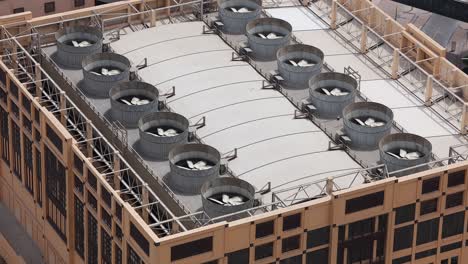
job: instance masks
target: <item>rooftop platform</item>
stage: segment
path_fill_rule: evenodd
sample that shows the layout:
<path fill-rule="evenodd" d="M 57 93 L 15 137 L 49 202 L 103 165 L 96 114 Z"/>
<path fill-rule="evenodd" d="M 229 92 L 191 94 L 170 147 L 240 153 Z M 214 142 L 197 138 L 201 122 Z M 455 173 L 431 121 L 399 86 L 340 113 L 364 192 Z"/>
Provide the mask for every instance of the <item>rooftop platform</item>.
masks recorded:
<path fill-rule="evenodd" d="M 307 97 L 308 90 L 295 91 L 285 88 L 282 93 L 273 89 L 264 89 L 263 84 L 270 70 L 275 69 L 276 62 L 232 61 L 233 52 L 246 37 L 224 35 L 224 40 L 215 34 L 203 34 L 203 27 L 207 25 L 202 22 L 187 22 L 171 24 L 159 24 L 155 27 L 135 31 L 128 28 L 121 29 L 120 39 L 110 45 L 114 51 L 125 56 L 135 65 L 141 64 L 147 58 L 147 66 L 137 72 L 143 81 L 156 85 L 161 94 L 169 93 L 175 86 L 175 95 L 167 99 L 167 104 L 170 109 L 188 118 L 192 125 L 206 117 L 206 125 L 195 132 L 199 140 L 218 149 L 222 156 L 229 156 L 237 148 L 237 157 L 228 163 L 232 176 L 247 180 L 259 190 L 270 182 L 273 189 L 293 187 L 301 184 L 323 180 L 329 177 L 375 165 L 378 159 L 378 151 L 358 152 L 347 152 L 341 149 L 329 150 L 330 136 L 323 132 L 324 127 L 334 133 L 341 128 L 338 121 L 326 121 L 317 119 L 315 123 L 305 118 L 296 118 L 295 113 L 300 102 Z M 421 87 L 419 82 L 414 82 L 417 73 L 410 72 L 396 80 L 390 78 L 388 71 L 389 63 L 377 64 L 392 55 L 392 51 L 383 49 L 380 54 L 370 52 L 363 54 L 358 51 L 359 39 L 349 42 L 341 34 L 347 34 L 346 30 L 335 32 L 329 28 L 327 15 L 315 7 L 282 6 L 266 9 L 266 15 L 286 19 L 293 27 L 293 32 L 299 42 L 319 47 L 325 54 L 326 71 L 342 72 L 344 68 L 350 66 L 361 75 L 360 89 L 362 96 L 359 100 L 368 100 L 384 104 L 394 111 L 396 124 L 392 132 L 403 131 L 426 137 L 433 145 L 433 151 L 436 157 L 448 157 L 450 145 L 466 144 L 466 139 L 457 132 L 456 120 L 451 121 L 451 116 L 443 100 L 430 107 L 425 106 L 421 98 Z M 169 165 L 167 161 L 155 161 L 142 155 L 144 162 L 162 179 L 169 177 Z M 200 196 L 185 195 L 176 192 L 177 197 L 194 213 L 202 208 Z M 87 98 L 101 114 L 109 119 L 110 99 L 99 99 L 88 96 Z M 128 144 L 140 154 L 138 129 L 128 129 Z M 354 175 L 336 179 L 335 184 L 344 188 L 363 183 L 362 179 L 355 181 Z M 79 88 L 83 77 L 81 70 L 61 69 Z M 55 46 L 43 48 L 54 59 Z M 359 28 L 351 22 L 346 26 Z"/>

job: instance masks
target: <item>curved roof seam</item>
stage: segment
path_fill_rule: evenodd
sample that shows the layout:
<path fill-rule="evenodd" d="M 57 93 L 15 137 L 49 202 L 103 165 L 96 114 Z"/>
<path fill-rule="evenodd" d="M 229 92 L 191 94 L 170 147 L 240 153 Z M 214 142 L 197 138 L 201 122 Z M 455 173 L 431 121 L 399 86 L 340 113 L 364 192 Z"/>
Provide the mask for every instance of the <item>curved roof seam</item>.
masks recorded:
<path fill-rule="evenodd" d="M 189 35 L 191 36 L 186 36 L 178 38 L 168 39 L 161 41 L 155 42 L 135 48 L 131 50 L 127 51 L 123 53 L 120 54 L 125 55 L 141 49 L 164 43 L 178 40 L 191 38 L 196 37 L 205 37 L 205 35 Z"/>
<path fill-rule="evenodd" d="M 149 69 L 151 66 L 166 62 L 171 61 L 171 60 L 185 57 L 202 54 L 206 53 L 217 52 L 225 51 L 229 51 L 232 49 L 220 49 L 216 50 L 198 51 L 197 52 L 189 53 L 169 58 L 159 61 L 149 64 L 144 68 L 142 69 L 144 70 Z"/>

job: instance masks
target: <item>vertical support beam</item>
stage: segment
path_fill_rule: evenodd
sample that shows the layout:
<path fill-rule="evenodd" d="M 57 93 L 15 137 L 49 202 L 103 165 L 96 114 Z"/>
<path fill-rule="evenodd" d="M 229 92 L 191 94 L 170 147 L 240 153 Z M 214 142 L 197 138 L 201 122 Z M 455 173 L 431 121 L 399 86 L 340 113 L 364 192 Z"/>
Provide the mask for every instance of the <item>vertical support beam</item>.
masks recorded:
<path fill-rule="evenodd" d="M 142 188 L 142 204 L 145 205 L 149 204 L 149 194 L 146 186 Z M 143 206 L 142 209 L 142 218 L 147 224 L 149 219 L 149 214 L 146 206 Z"/>
<path fill-rule="evenodd" d="M 141 14 L 140 15 L 140 20 L 143 25 L 145 22 L 145 12 L 144 14 L 146 4 L 146 0 L 141 0 L 140 6 L 139 10 Z"/>
<path fill-rule="evenodd" d="M 116 190 L 120 190 L 120 181 L 119 177 L 120 173 L 120 159 L 118 155 L 120 153 L 117 151 L 115 151 L 113 155 L 113 162 L 114 168 L 113 166 L 114 174 L 113 178 L 114 188 Z"/>
<path fill-rule="evenodd" d="M 170 0 L 165 0 L 165 6 L 167 7 L 166 11 L 166 15 L 169 16 L 171 15 L 171 10 L 170 6 L 171 6 Z"/>
<path fill-rule="evenodd" d="M 462 107 L 462 114 L 460 122 L 460 133 L 464 135 L 468 131 L 466 130 L 467 122 L 467 104 L 465 103 Z"/>
<path fill-rule="evenodd" d="M 18 58 L 17 53 L 18 49 L 17 45 L 15 41 L 12 41 L 13 44 L 11 48 L 13 65 L 13 69 L 14 73 L 17 73 L 18 71 L 18 61 L 17 63 Z"/>
<path fill-rule="evenodd" d="M 91 121 L 88 120 L 86 124 L 86 140 L 87 158 L 93 157 L 92 156 L 92 136 L 93 138 L 92 131 L 92 125 Z"/>
<path fill-rule="evenodd" d="M 337 16 L 337 4 L 336 0 L 334 0 L 332 1 L 331 12 L 331 21 L 330 25 L 331 29 L 335 30 L 337 26 L 336 24 Z"/>
<path fill-rule="evenodd" d="M 440 57 L 438 57 L 432 61 L 434 61 L 433 75 L 434 76 L 438 77 L 440 74 L 441 65 L 441 61 L 442 61 Z"/>
<path fill-rule="evenodd" d="M 426 82 L 425 93 L 425 105 L 427 106 L 431 106 L 432 104 L 431 97 L 432 99 L 433 91 L 433 75 L 429 75 Z"/>
<path fill-rule="evenodd" d="M 128 14 L 127 21 L 127 22 L 130 26 L 132 22 L 132 16 L 130 15 L 134 12 L 131 11 L 133 11 L 130 5 L 131 4 L 128 4 L 127 9 L 127 16 Z"/>
<path fill-rule="evenodd" d="M 150 27 L 155 27 L 156 25 L 156 10 L 152 9 L 150 15 L 151 13 L 150 22 Z"/>
<path fill-rule="evenodd" d="M 328 195 L 332 195 L 333 189 L 333 176 L 332 178 L 331 176 L 327 178 L 326 182 L 326 186 L 325 190 Z"/>
<path fill-rule="evenodd" d="M 392 77 L 392 79 L 398 79 L 399 60 L 399 49 L 395 49 L 393 53 L 392 67 L 391 71 Z"/>
<path fill-rule="evenodd" d="M 42 85 L 42 80 L 41 82 L 42 77 L 42 73 L 39 64 L 35 64 L 35 81 L 36 87 L 35 96 L 39 98 L 41 97 Z"/>
<path fill-rule="evenodd" d="M 363 24 L 362 27 L 361 34 L 360 51 L 362 53 L 366 53 L 367 51 L 367 34 L 368 30 L 367 26 Z"/>
<path fill-rule="evenodd" d="M 60 91 L 60 121 L 66 128 L 66 102 L 65 93 L 64 91 Z"/>

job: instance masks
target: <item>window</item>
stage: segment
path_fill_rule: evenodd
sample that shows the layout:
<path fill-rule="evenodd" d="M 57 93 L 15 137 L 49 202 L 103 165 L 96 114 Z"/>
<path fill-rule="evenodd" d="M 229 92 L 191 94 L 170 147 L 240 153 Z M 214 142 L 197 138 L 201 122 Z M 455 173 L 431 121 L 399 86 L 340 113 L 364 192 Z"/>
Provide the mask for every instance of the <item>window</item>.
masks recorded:
<path fill-rule="evenodd" d="M 57 149 L 61 152 L 63 152 L 63 149 L 62 140 L 56 133 L 48 124 L 46 127 L 46 133 L 49 139 Z"/>
<path fill-rule="evenodd" d="M 397 208 L 396 207 L 395 214 L 396 212 L 395 219 L 395 223 L 396 225 L 411 221 L 413 221 L 415 217 L 415 204 L 410 204 Z"/>
<path fill-rule="evenodd" d="M 80 7 L 85 5 L 85 0 L 75 0 L 74 2 L 74 6 L 76 7 Z"/>
<path fill-rule="evenodd" d="M 348 239 L 350 239 L 373 233 L 375 229 L 375 219 L 373 218 L 370 218 L 355 222 L 349 224 L 348 229 Z"/>
<path fill-rule="evenodd" d="M 319 246 L 324 245 L 329 243 L 330 231 L 330 227 L 326 226 L 328 227 L 325 227 L 313 230 L 307 232 L 307 248 L 310 248 Z"/>
<path fill-rule="evenodd" d="M 422 194 L 430 193 L 431 192 L 438 191 L 439 189 L 439 187 L 440 177 L 433 177 L 435 178 L 428 179 L 423 181 L 422 186 Z"/>
<path fill-rule="evenodd" d="M 101 218 L 103 223 L 110 229 L 111 229 L 112 223 L 112 219 L 110 214 L 108 214 L 106 210 L 102 207 L 101 208 Z"/>
<path fill-rule="evenodd" d="M 115 264 L 122 264 L 122 252 L 120 248 L 116 245 L 114 245 L 115 257 Z"/>
<path fill-rule="evenodd" d="M 83 175 L 83 162 L 78 156 L 74 155 L 73 158 L 74 164 L 74 168 L 78 171 L 80 175 Z"/>
<path fill-rule="evenodd" d="M 89 184 L 92 188 L 93 189 L 96 191 L 97 191 L 97 181 L 96 176 L 95 176 L 91 173 L 92 172 L 88 170 L 88 178 L 87 180 Z"/>
<path fill-rule="evenodd" d="M 302 264 L 302 255 L 296 255 L 298 256 L 289 257 L 291 258 L 284 259 L 280 261 L 280 264 Z"/>
<path fill-rule="evenodd" d="M 36 173 L 37 187 L 38 185 L 37 192 L 37 201 L 40 207 L 41 206 L 42 208 L 42 177 L 41 154 L 37 148 L 34 148 L 34 150 L 36 158 L 36 164 L 38 164 L 36 167 Z"/>
<path fill-rule="evenodd" d="M 75 221 L 74 225 L 75 229 L 75 250 L 82 259 L 84 256 L 84 238 L 85 240 L 84 233 L 84 217 L 83 212 L 84 206 L 82 202 L 75 196 Z"/>
<path fill-rule="evenodd" d="M 268 243 L 261 245 L 255 247 L 255 260 L 257 260 L 273 256 L 273 247 L 274 243 L 273 242 L 269 242 L 271 243 Z"/>
<path fill-rule="evenodd" d="M 432 248 L 434 249 L 427 250 L 420 252 L 419 252 L 415 254 L 415 258 L 416 260 L 419 259 L 435 255 L 437 253 L 437 249 L 436 248 Z"/>
<path fill-rule="evenodd" d="M 121 222 L 122 218 L 122 207 L 118 204 L 116 202 L 115 210 L 115 214 L 118 220 Z"/>
<path fill-rule="evenodd" d="M 189 257 L 196 255 L 201 254 L 212 251 L 213 247 L 213 238 L 211 237 L 201 239 L 197 240 L 183 244 L 171 247 L 171 261 L 173 261 Z"/>
<path fill-rule="evenodd" d="M 461 212 L 456 213 L 449 215 L 447 215 L 443 217 L 442 233 L 442 238 L 444 238 L 456 235 L 463 233 L 464 227 L 464 216 L 465 212 L 463 211 Z"/>
<path fill-rule="evenodd" d="M 2 69 L 0 69 L 0 83 L 3 84 L 4 88 L 6 85 L 6 72 Z"/>
<path fill-rule="evenodd" d="M 79 192 L 77 193 L 83 194 L 83 184 L 79 178 L 75 175 L 74 180 L 74 185 L 75 189 Z"/>
<path fill-rule="evenodd" d="M 55 2 L 48 2 L 44 4 L 44 12 L 47 13 L 55 12 Z"/>
<path fill-rule="evenodd" d="M 105 188 L 101 186 L 101 197 L 102 199 L 108 207 L 109 208 L 111 208 L 111 195 Z"/>
<path fill-rule="evenodd" d="M 10 160 L 9 145 L 9 135 L 8 116 L 9 116 L 7 111 L 5 111 L 1 106 L 0 109 L 0 118 L 1 140 L 2 154 L 2 158 L 8 165 Z"/>
<path fill-rule="evenodd" d="M 439 225 L 439 217 L 434 219 L 418 223 L 417 228 L 417 245 L 419 245 L 437 240 L 439 231 L 438 229 Z"/>
<path fill-rule="evenodd" d="M 89 204 L 94 210 L 97 214 L 97 201 L 93 194 L 91 192 L 87 191 L 87 200 Z"/>
<path fill-rule="evenodd" d="M 267 222 L 256 224 L 256 238 L 260 238 L 268 236 L 273 234 L 274 232 L 274 221 L 269 221 Z"/>
<path fill-rule="evenodd" d="M 289 230 L 297 228 L 301 226 L 301 214 L 299 213 L 297 214 L 286 216 L 283 218 L 283 231 Z"/>
<path fill-rule="evenodd" d="M 347 214 L 356 212 L 374 207 L 383 205 L 384 201 L 384 191 L 374 193 L 355 198 L 347 200 L 346 203 L 345 213 Z"/>
<path fill-rule="evenodd" d="M 446 208 L 450 208 L 458 206 L 463 204 L 463 192 L 460 192 L 452 194 L 446 196 Z"/>
<path fill-rule="evenodd" d="M 93 214 L 88 213 L 88 251 L 87 249 L 88 255 L 88 263 L 91 264 L 97 264 L 98 262 L 98 242 L 97 244 L 98 238 L 98 234 L 97 236 L 98 231 L 97 226 L 97 222 L 93 216 L 91 215 Z"/>
<path fill-rule="evenodd" d="M 65 242 L 66 238 L 66 217 L 67 213 L 66 208 L 66 175 L 65 168 L 53 153 L 45 146 L 45 169 L 46 181 L 47 207 L 47 217 L 48 221 Z"/>
<path fill-rule="evenodd" d="M 33 184 L 34 186 L 33 179 L 33 155 L 32 142 L 27 136 L 23 135 L 23 141 L 24 161 L 25 185 L 27 190 L 32 194 L 33 194 Z"/>
<path fill-rule="evenodd" d="M 328 248 L 323 248 L 325 249 L 322 249 L 314 251 L 307 253 L 306 258 L 306 264 L 314 264 L 316 263 L 325 264 L 329 263 L 328 260 L 329 255 Z"/>
<path fill-rule="evenodd" d="M 301 248 L 300 247 L 300 242 L 301 236 L 299 235 L 298 235 L 282 239 L 282 253 Z"/>
<path fill-rule="evenodd" d="M 227 254 L 228 258 L 228 264 L 248 263 L 249 263 L 249 258 L 250 256 L 249 252 L 249 248 L 245 248 L 247 249 L 244 249 L 230 253 Z"/>
<path fill-rule="evenodd" d="M 412 247 L 413 239 L 413 229 L 414 231 L 413 225 L 408 225 L 410 226 L 407 226 L 395 229 L 394 234 L 394 238 L 393 251 L 396 251 Z"/>
<path fill-rule="evenodd" d="M 102 264 L 111 264 L 112 262 L 111 255 L 112 257 L 112 240 L 110 235 L 102 228 L 101 229 L 101 254 Z"/>
<path fill-rule="evenodd" d="M 22 180 L 21 169 L 21 163 L 22 159 L 21 152 L 21 145 L 20 130 L 18 126 L 13 122 L 11 123 L 12 127 L 12 132 L 13 162 L 13 171 L 16 176 L 21 180 Z"/>
<path fill-rule="evenodd" d="M 457 242 L 447 245 L 441 247 L 441 253 L 457 249 L 462 247 L 462 242 L 460 241 L 461 242 Z"/>
<path fill-rule="evenodd" d="M 130 234 L 131 236 L 134 240 L 147 255 L 149 255 L 149 243 L 147 239 L 141 233 L 136 227 L 133 223 L 130 223 Z"/>
<path fill-rule="evenodd" d="M 116 236 L 118 240 L 122 241 L 123 234 L 121 228 L 117 225 L 115 225 L 115 236 Z"/>
<path fill-rule="evenodd" d="M 465 182 L 465 171 L 463 170 L 461 171 L 460 171 L 449 173 L 448 178 L 448 187 L 452 187 L 464 184 Z"/>
<path fill-rule="evenodd" d="M 127 263 L 130 264 L 142 264 L 143 262 L 136 252 L 134 251 L 130 245 L 127 246 L 128 250 L 128 254 Z"/>
<path fill-rule="evenodd" d="M 405 257 L 401 257 L 393 260 L 392 263 L 393 264 L 403 264 L 410 263 L 411 261 L 411 256 L 403 256 Z"/>
<path fill-rule="evenodd" d="M 25 12 L 25 11 L 24 7 L 19 7 L 21 8 L 17 8 L 13 9 L 13 13 L 15 14 Z"/>
<path fill-rule="evenodd" d="M 436 199 L 426 200 L 428 201 L 422 201 L 420 205 L 420 215 L 423 215 L 431 213 L 436 212 L 438 208 L 438 198 L 434 198 Z"/>

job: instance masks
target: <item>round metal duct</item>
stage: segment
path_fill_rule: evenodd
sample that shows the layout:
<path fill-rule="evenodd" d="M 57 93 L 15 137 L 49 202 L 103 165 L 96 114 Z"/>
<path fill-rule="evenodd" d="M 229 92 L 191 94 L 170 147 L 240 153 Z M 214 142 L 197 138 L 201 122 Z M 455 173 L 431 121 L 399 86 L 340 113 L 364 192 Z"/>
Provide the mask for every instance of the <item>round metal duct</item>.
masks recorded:
<path fill-rule="evenodd" d="M 101 97 L 103 98 L 109 96 L 109 90 L 120 82 L 127 81 L 129 80 L 130 61 L 124 56 L 114 53 L 99 53 L 85 57 L 82 62 L 82 69 L 84 78 L 82 87 L 85 92 L 92 96 Z"/>
<path fill-rule="evenodd" d="M 138 121 L 138 125 L 140 138 L 140 147 L 145 154 L 150 157 L 159 160 L 166 160 L 171 149 L 179 145 L 186 144 L 188 141 L 188 135 L 189 121 L 183 116 L 179 114 L 171 112 L 156 112 L 154 113 L 146 114 Z"/>
<path fill-rule="evenodd" d="M 109 95 L 111 104 L 111 115 L 114 120 L 118 120 L 125 126 L 131 128 L 136 127 L 140 118 L 146 113 L 155 112 L 158 110 L 158 100 L 159 92 L 155 86 L 144 82 L 134 81 L 136 82 L 123 82 L 114 87 L 109 91 Z"/>
<path fill-rule="evenodd" d="M 310 96 L 309 99 L 316 109 L 316 112 L 319 117 L 333 119 L 341 116 L 344 108 L 348 105 L 354 102 L 356 94 L 357 85 L 357 81 L 350 76 L 342 73 L 330 72 L 325 73 L 321 73 L 313 77 L 309 81 L 309 92 Z"/>
<path fill-rule="evenodd" d="M 431 160 L 432 144 L 426 139 L 417 135 L 406 133 L 398 133 L 396 134 L 391 134 L 384 137 L 379 143 L 380 158 L 382 163 L 386 164 L 388 171 L 391 172 L 427 163 Z M 393 174 L 395 176 L 401 176 L 410 174 L 425 170 L 427 166 L 416 167 L 399 173 Z"/>
<path fill-rule="evenodd" d="M 76 26 L 62 28 L 55 33 L 57 48 L 56 59 L 58 63 L 66 67 L 80 69 L 82 61 L 86 56 L 102 52 L 102 40 L 103 36 L 101 31 L 94 27 Z"/>
<path fill-rule="evenodd" d="M 280 48 L 277 53 L 277 58 L 278 70 L 280 74 L 285 80 L 285 85 L 292 87 L 307 89 L 309 79 L 315 75 L 321 72 L 324 55 L 321 50 L 313 46 L 301 44 L 293 44 Z"/>
<path fill-rule="evenodd" d="M 228 0 L 220 3 L 219 8 L 219 16 L 224 25 L 223 27 L 223 31 L 233 34 L 246 34 L 246 25 L 251 21 L 255 19 L 260 16 L 261 12 L 262 6 L 261 0 Z"/>
<path fill-rule="evenodd" d="M 247 23 L 246 30 L 249 46 L 253 51 L 253 57 L 260 60 L 274 60 L 278 49 L 285 45 L 289 44 L 291 35 L 292 27 L 289 23 L 283 20 L 275 18 L 258 18 Z"/>
<path fill-rule="evenodd" d="M 212 218 L 245 210 L 253 207 L 254 202 L 255 188 L 249 183 L 240 179 L 232 177 L 221 177 L 205 182 L 201 188 L 201 194 L 204 211 Z M 246 214 L 240 214 L 228 219 L 231 220 L 240 218 Z"/>
<path fill-rule="evenodd" d="M 192 194 L 199 194 L 201 186 L 207 181 L 219 176 L 219 171 L 221 155 L 216 149 L 210 146 L 202 144 L 186 144 L 174 147 L 169 153 L 169 159 L 171 172 L 168 181 L 173 188 L 183 193 Z"/>
<path fill-rule="evenodd" d="M 393 117 L 394 116 L 392 110 L 382 104 L 371 102 L 359 102 L 357 103 L 353 103 L 347 106 L 343 111 L 343 120 L 345 133 L 351 140 L 351 147 L 357 149 L 376 149 L 380 140 L 386 135 L 390 133 L 392 127 Z"/>

